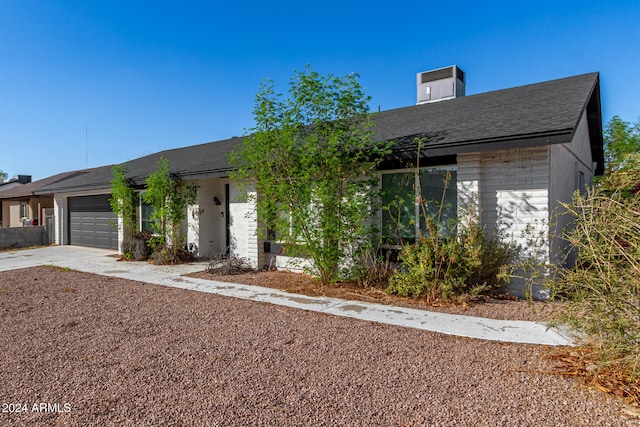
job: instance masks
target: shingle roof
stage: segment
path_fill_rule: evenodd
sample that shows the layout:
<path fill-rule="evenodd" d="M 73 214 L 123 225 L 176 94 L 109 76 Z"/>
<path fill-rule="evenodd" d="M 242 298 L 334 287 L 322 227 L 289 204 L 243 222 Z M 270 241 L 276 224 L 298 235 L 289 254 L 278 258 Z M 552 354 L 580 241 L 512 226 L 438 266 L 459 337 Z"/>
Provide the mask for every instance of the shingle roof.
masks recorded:
<path fill-rule="evenodd" d="M 602 140 L 601 117 L 599 99 L 599 73 L 591 73 L 562 79 L 437 102 L 381 112 L 376 117 L 378 140 L 396 140 L 394 151 L 398 154 L 408 151 L 414 153 L 416 148 L 415 137 L 424 137 L 428 139 L 425 146 L 430 155 L 444 155 L 537 145 L 570 142 L 585 109 L 590 114 L 592 147 L 595 162 L 601 159 Z"/>
<path fill-rule="evenodd" d="M 159 159 L 163 157 L 167 159 L 172 172 L 185 179 L 193 179 L 207 177 L 226 176 L 230 169 L 225 153 L 232 150 L 241 143 L 242 138 L 233 138 L 227 140 L 196 145 L 181 148 L 166 150 L 129 161 L 124 164 L 128 171 L 127 175 L 135 185 L 142 186 L 149 175 L 156 171 Z M 98 169 L 90 174 L 71 179 L 46 187 L 41 191 L 69 192 L 109 188 L 113 177 L 112 164 Z"/>
<path fill-rule="evenodd" d="M 375 141 L 395 140 L 394 155 L 400 158 L 415 155 L 416 137 L 427 137 L 426 156 L 433 156 L 567 142 L 571 141 L 583 112 L 587 112 L 592 145 L 592 155 L 600 170 L 603 166 L 602 141 L 602 130 L 598 73 L 591 73 L 567 78 L 437 102 L 384 111 L 375 115 Z M 186 179 L 226 176 L 230 168 L 225 155 L 242 142 L 242 137 L 163 151 L 126 162 L 130 178 L 138 185 L 143 185 L 146 178 L 156 170 L 158 160 L 163 157 L 169 161 L 172 172 Z M 105 167 L 88 174 L 47 186 L 42 191 L 59 192 L 109 188 L 112 177 L 111 167 Z"/>
<path fill-rule="evenodd" d="M 6 199 L 27 198 L 36 194 L 36 192 L 43 188 L 53 184 L 59 183 L 65 180 L 95 171 L 95 169 L 86 169 L 61 173 L 43 179 L 31 182 L 7 189 L 0 192 L 0 199 Z M 46 194 L 46 192 L 40 192 L 37 194 Z"/>

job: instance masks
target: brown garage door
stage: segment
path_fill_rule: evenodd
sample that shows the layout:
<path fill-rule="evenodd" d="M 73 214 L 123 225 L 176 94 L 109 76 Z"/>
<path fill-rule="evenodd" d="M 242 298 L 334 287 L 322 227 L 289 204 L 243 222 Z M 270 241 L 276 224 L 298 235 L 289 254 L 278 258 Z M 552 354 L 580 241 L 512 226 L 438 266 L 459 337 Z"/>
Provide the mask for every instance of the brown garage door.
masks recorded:
<path fill-rule="evenodd" d="M 111 210 L 109 203 L 110 195 L 96 195 L 92 196 L 69 197 L 69 232 L 70 244 L 75 245 L 88 246 L 100 248 L 117 249 L 118 245 L 117 217 Z"/>

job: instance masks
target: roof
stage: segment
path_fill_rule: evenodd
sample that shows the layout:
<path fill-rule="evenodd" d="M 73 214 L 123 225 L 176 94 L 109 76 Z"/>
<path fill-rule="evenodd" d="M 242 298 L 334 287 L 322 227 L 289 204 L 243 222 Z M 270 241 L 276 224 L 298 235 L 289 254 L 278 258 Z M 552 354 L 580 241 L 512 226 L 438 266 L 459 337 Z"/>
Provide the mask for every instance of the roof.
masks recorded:
<path fill-rule="evenodd" d="M 571 142 L 583 113 L 587 113 L 593 160 L 599 164 L 595 173 L 602 173 L 604 163 L 599 81 L 599 73 L 590 73 L 567 78 L 408 107 L 385 111 L 374 115 L 376 142 L 391 140 L 397 141 L 393 149 L 395 158 L 410 158 L 415 156 L 417 137 L 427 137 L 425 156 L 446 156 L 461 153 Z M 137 185 L 144 186 L 144 180 L 155 171 L 160 157 L 167 158 L 172 172 L 185 179 L 226 176 L 231 168 L 226 159 L 226 153 L 232 150 L 242 142 L 243 138 L 232 138 L 226 140 L 163 151 L 126 162 L 129 178 Z M 69 179 L 45 187 L 42 191 L 61 192 L 108 188 L 113 177 L 110 167 L 105 167 L 83 176 Z"/>
<path fill-rule="evenodd" d="M 83 175 L 91 172 L 97 169 L 86 169 L 61 173 L 40 180 L 27 183 L 1 191 L 0 194 L 0 199 L 9 199 L 28 198 L 36 195 L 37 191 L 50 185 L 53 184 L 59 183 L 67 179 Z M 48 194 L 45 192 L 38 192 L 38 195 Z"/>
<path fill-rule="evenodd" d="M 195 179 L 209 177 L 219 177 L 226 176 L 231 168 L 226 159 L 226 153 L 232 150 L 241 143 L 243 138 L 236 137 L 226 140 L 167 150 L 141 157 L 124 163 L 128 171 L 127 177 L 137 186 L 143 186 L 147 177 L 157 170 L 158 162 L 162 156 L 168 160 L 171 172 L 185 179 Z M 99 168 L 89 174 L 69 179 L 62 182 L 50 185 L 39 191 L 68 192 L 109 188 L 113 178 L 112 165 Z"/>
<path fill-rule="evenodd" d="M 603 169 L 602 128 L 598 72 L 571 77 L 535 84 L 381 112 L 376 117 L 377 140 L 395 140 L 394 152 L 398 156 L 415 156 L 417 146 L 414 138 L 426 137 L 426 155 L 434 156 L 571 142 L 583 113 L 587 112 L 593 160 Z"/>

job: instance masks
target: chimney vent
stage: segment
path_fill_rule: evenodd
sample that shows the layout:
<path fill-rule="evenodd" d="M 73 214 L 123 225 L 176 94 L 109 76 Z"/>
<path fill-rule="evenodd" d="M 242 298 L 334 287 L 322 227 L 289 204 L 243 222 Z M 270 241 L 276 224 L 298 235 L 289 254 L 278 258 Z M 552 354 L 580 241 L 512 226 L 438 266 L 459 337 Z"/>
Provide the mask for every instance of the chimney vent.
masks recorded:
<path fill-rule="evenodd" d="M 14 178 L 14 180 L 22 184 L 26 184 L 31 182 L 32 180 L 32 176 L 30 175 L 16 175 Z"/>
<path fill-rule="evenodd" d="M 417 104 L 433 102 L 465 96 L 465 73 L 455 65 L 447 67 L 434 70 L 417 73 Z"/>

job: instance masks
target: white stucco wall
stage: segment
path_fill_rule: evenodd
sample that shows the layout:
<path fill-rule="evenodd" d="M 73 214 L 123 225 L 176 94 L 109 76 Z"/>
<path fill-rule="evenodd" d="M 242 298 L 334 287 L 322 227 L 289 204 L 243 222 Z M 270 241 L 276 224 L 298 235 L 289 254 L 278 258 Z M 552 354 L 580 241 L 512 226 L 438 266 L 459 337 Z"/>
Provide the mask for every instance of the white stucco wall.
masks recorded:
<path fill-rule="evenodd" d="M 264 266 L 265 260 L 262 243 L 257 234 L 258 227 L 257 216 L 253 204 L 242 200 L 242 193 L 240 192 L 236 183 L 230 182 L 230 205 L 229 209 L 230 221 L 230 245 L 232 254 L 241 257 L 247 258 L 257 268 Z"/>
<path fill-rule="evenodd" d="M 481 155 L 480 197 L 482 210 L 482 220 L 489 230 L 499 227 L 504 229 L 515 244 L 521 246 L 524 250 L 528 250 L 526 230 L 531 227 L 538 231 L 545 231 L 549 214 L 548 198 L 549 194 L 549 146 L 528 148 L 503 150 Z M 547 251 L 549 248 L 538 248 Z"/>
<path fill-rule="evenodd" d="M 62 194 L 54 194 L 54 218 L 53 222 L 54 226 L 54 244 L 60 245 L 69 244 L 65 237 L 66 233 L 65 231 L 67 225 L 65 219 L 65 214 L 67 210 L 67 198 Z"/>
<path fill-rule="evenodd" d="M 480 190 L 479 183 L 481 175 L 481 156 L 477 153 L 463 154 L 457 156 L 457 207 L 464 208 L 474 203 L 478 203 Z"/>
<path fill-rule="evenodd" d="M 225 208 L 225 184 L 228 183 L 228 178 L 210 178 L 196 181 L 195 183 L 199 186 L 198 193 L 197 204 L 189 206 L 187 214 L 187 243 L 195 244 L 197 249 L 196 256 L 207 257 L 225 253 L 227 245 L 226 238 L 226 215 L 229 215 Z M 221 204 L 217 206 L 214 202 L 214 197 L 217 197 Z M 198 214 L 199 209 L 203 213 Z"/>
<path fill-rule="evenodd" d="M 549 215 L 549 193 L 550 179 L 549 146 L 518 149 L 511 149 L 485 153 L 476 153 L 457 155 L 458 179 L 458 206 L 462 207 L 474 198 L 479 202 L 482 222 L 490 232 L 498 228 L 503 231 L 503 237 L 517 246 L 527 255 L 535 252 L 546 260 L 549 254 L 548 242 L 531 247 L 527 239 L 538 233 L 547 234 Z M 514 295 L 524 297 L 524 282 L 513 280 L 509 289 Z M 534 298 L 544 299 L 547 295 L 545 289 L 533 289 Z"/>

